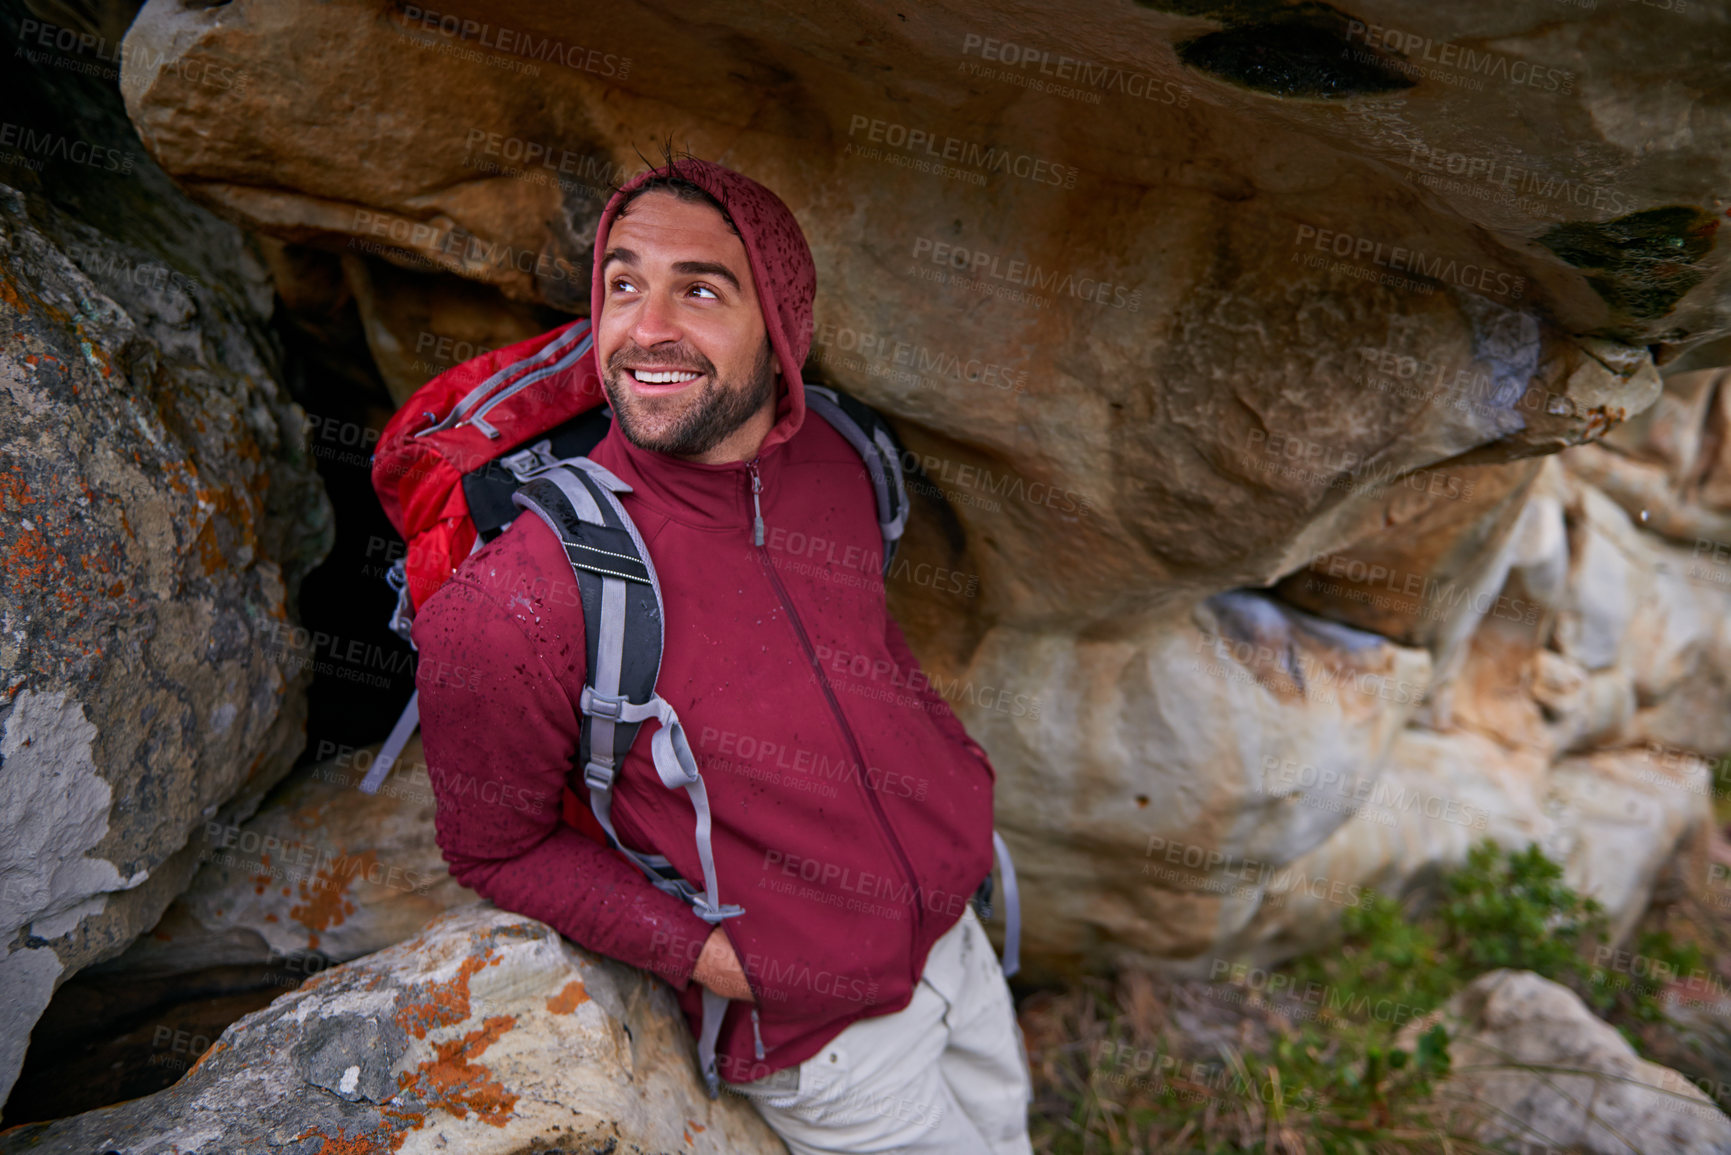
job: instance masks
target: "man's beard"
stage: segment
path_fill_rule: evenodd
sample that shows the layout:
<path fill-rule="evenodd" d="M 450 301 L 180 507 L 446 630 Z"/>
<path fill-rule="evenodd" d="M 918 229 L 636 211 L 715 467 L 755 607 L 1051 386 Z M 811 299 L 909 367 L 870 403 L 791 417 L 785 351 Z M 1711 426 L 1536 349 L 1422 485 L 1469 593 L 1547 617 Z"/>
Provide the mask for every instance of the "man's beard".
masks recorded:
<path fill-rule="evenodd" d="M 618 349 L 609 359 L 602 381 L 614 415 L 626 437 L 640 448 L 678 457 L 696 457 L 708 452 L 757 412 L 773 394 L 775 378 L 772 350 L 766 334 L 748 382 L 720 381 L 712 363 L 696 350 L 649 353 L 633 345 Z M 687 407 L 671 426 L 658 434 L 650 434 L 644 412 L 667 401 L 659 398 L 646 403 L 633 395 L 620 379 L 628 362 L 639 368 L 676 368 L 697 370 L 706 376 L 700 395 L 693 401 L 682 401 Z"/>

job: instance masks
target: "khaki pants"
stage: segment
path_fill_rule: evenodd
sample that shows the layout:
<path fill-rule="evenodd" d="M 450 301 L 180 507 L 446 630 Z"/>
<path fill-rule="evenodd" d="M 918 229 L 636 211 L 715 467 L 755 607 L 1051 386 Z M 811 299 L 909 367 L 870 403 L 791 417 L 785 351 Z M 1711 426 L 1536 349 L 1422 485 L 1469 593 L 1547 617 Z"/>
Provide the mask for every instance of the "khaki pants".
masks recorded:
<path fill-rule="evenodd" d="M 751 1100 L 794 1155 L 837 1155 L 868 1152 L 906 1152 L 951 1155 L 1032 1155 L 1026 1124 L 1031 1083 L 1024 1043 L 1001 967 L 971 905 L 957 924 L 934 944 L 909 1006 L 897 1013 L 856 1021 L 807 1061 L 751 1083 L 726 1086 Z"/>

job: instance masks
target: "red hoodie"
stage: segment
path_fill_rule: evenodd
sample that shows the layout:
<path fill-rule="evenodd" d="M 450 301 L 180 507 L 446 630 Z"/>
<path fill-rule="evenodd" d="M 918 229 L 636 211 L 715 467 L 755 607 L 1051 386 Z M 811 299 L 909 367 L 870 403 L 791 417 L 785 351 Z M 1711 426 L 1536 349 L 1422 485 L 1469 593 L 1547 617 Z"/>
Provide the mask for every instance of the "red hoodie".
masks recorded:
<path fill-rule="evenodd" d="M 752 462 L 696 464 L 634 446 L 615 425 L 590 456 L 632 487 L 619 497 L 641 531 L 660 579 L 667 621 L 658 691 L 678 712 L 708 789 L 720 900 L 745 909 L 723 924 L 755 996 L 765 1057 L 757 1061 L 749 1008 L 731 1003 L 716 1049 L 721 1077 L 742 1083 L 805 1060 L 853 1021 L 905 1008 L 933 943 L 956 922 L 991 864 L 993 768 L 919 670 L 886 606 L 874 495 L 857 454 L 823 419 L 808 421 L 798 369 L 809 347 L 815 275 L 804 239 L 785 205 L 755 182 L 712 164 L 682 160 L 678 168 L 725 203 L 745 245 L 781 373 L 776 422 Z M 572 779 L 585 660 L 584 625 L 576 584 L 561 544 L 537 517 L 520 517 L 422 606 L 414 628 L 424 745 L 437 796 L 437 840 L 454 877 L 503 908 L 545 921 L 582 946 L 661 976 L 676 988 L 694 1034 L 701 1023 L 701 988 L 688 980 L 711 925 L 561 818 L 561 791 Z M 685 878 L 702 883 L 687 794 L 662 787 L 649 753 L 654 721 L 643 724 L 615 785 L 613 815 L 620 838 L 635 850 L 666 855 Z M 619 201 L 645 174 L 610 201 L 597 233 L 594 302 L 602 301 L 598 262 Z M 753 546 L 752 470 L 758 472 L 766 544 Z"/>

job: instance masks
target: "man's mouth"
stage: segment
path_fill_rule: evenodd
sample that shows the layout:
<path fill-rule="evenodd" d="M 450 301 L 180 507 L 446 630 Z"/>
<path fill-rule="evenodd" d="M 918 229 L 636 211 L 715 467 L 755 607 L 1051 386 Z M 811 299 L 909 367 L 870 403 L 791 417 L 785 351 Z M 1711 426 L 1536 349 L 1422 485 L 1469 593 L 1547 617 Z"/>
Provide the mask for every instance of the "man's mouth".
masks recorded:
<path fill-rule="evenodd" d="M 704 375 L 699 370 L 675 368 L 635 368 L 626 371 L 636 385 L 652 392 L 666 392 L 680 388 Z"/>

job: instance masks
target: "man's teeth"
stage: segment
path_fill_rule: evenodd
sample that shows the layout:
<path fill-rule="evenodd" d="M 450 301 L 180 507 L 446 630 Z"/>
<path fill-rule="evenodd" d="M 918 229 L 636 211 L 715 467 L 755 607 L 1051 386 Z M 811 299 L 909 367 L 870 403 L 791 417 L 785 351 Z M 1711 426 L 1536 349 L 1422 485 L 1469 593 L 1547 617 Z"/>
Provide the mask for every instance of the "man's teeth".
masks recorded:
<path fill-rule="evenodd" d="M 699 372 L 684 370 L 654 371 L 643 370 L 636 370 L 632 372 L 640 383 L 655 384 L 679 383 L 691 380 L 701 375 Z"/>

